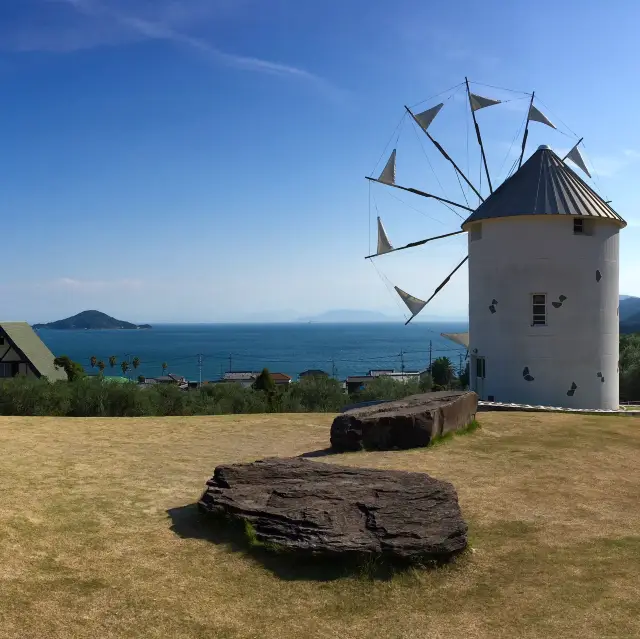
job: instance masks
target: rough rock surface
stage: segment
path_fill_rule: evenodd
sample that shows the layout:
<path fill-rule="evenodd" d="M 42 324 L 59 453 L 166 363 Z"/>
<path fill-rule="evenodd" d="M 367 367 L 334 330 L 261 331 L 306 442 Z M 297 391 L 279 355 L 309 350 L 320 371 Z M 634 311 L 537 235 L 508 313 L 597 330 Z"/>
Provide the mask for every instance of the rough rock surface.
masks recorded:
<path fill-rule="evenodd" d="M 378 450 L 402 449 L 427 446 L 433 438 L 465 427 L 473 421 L 477 412 L 478 398 L 475 392 L 463 391 L 459 392 L 443 391 L 410 396 L 404 399 L 351 410 L 336 417 L 331 428 L 331 446 L 338 451 L 369 449 Z"/>
<path fill-rule="evenodd" d="M 273 458 L 252 463 L 217 467 L 199 502 L 200 509 L 208 513 L 223 514 L 249 521 L 253 525 L 258 540 L 312 553 L 343 554 L 357 553 L 376 554 L 406 560 L 427 558 L 444 562 L 467 547 L 467 526 L 462 518 L 455 489 L 450 483 L 432 478 L 426 474 L 391 470 L 387 471 L 332 465 L 300 458 Z"/>

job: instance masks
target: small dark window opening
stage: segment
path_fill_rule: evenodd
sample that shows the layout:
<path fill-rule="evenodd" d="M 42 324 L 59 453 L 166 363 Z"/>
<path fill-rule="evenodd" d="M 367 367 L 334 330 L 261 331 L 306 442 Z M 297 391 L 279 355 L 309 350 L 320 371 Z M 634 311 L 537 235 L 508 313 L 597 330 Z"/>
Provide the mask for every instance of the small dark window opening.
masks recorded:
<path fill-rule="evenodd" d="M 4 346 L 5 344 L 5 340 L 4 336 L 0 336 L 0 346 Z"/>
<path fill-rule="evenodd" d="M 532 326 L 541 325 L 546 325 L 546 294 L 532 294 Z"/>
<path fill-rule="evenodd" d="M 485 372 L 486 374 L 485 365 L 485 359 L 486 358 L 482 357 L 481 358 L 477 358 L 476 363 L 476 377 L 479 378 L 485 378 Z"/>
<path fill-rule="evenodd" d="M 471 242 L 476 241 L 482 239 L 482 223 L 475 223 L 471 225 L 469 236 Z"/>
<path fill-rule="evenodd" d="M 584 224 L 584 220 L 581 218 L 577 218 L 573 220 L 573 228 L 574 234 L 584 234 L 585 232 Z"/>
<path fill-rule="evenodd" d="M 17 362 L 12 362 L 11 365 L 11 376 L 14 377 L 19 374 L 19 363 Z"/>
<path fill-rule="evenodd" d="M 488 397 L 488 401 L 493 402 L 495 401 L 495 397 L 493 395 L 489 395 Z"/>

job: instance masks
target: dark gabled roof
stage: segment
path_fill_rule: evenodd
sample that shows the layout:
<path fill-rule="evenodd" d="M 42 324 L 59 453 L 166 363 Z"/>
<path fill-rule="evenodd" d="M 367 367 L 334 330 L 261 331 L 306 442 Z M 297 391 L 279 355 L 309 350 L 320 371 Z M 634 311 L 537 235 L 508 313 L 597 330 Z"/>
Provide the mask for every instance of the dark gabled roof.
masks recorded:
<path fill-rule="evenodd" d="M 548 147 L 542 145 L 524 164 L 491 195 L 463 222 L 462 227 L 477 221 L 496 218 L 530 215 L 563 215 L 608 218 L 616 221 L 622 226 L 626 226 L 626 222 L 594 191 Z"/>

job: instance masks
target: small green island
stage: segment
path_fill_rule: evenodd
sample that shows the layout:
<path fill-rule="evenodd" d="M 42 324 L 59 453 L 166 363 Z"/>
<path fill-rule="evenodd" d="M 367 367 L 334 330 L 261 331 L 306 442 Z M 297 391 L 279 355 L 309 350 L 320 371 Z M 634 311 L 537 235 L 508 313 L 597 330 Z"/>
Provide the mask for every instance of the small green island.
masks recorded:
<path fill-rule="evenodd" d="M 146 324 L 139 325 L 116 319 L 102 312 L 95 310 L 87 310 L 68 318 L 48 323 L 34 324 L 33 329 L 75 330 L 116 330 L 151 329 L 152 325 Z"/>

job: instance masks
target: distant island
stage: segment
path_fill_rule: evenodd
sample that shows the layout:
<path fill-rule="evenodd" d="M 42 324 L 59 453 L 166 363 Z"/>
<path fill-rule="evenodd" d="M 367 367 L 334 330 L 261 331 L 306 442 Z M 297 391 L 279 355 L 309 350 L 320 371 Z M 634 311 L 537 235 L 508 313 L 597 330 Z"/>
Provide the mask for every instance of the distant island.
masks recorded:
<path fill-rule="evenodd" d="M 96 310 L 87 310 L 68 318 L 48 323 L 34 324 L 33 328 L 38 329 L 73 330 L 109 330 L 120 329 L 124 330 L 141 329 L 152 329 L 151 325 L 147 324 L 136 325 L 136 324 L 116 319 L 106 314 Z"/>

